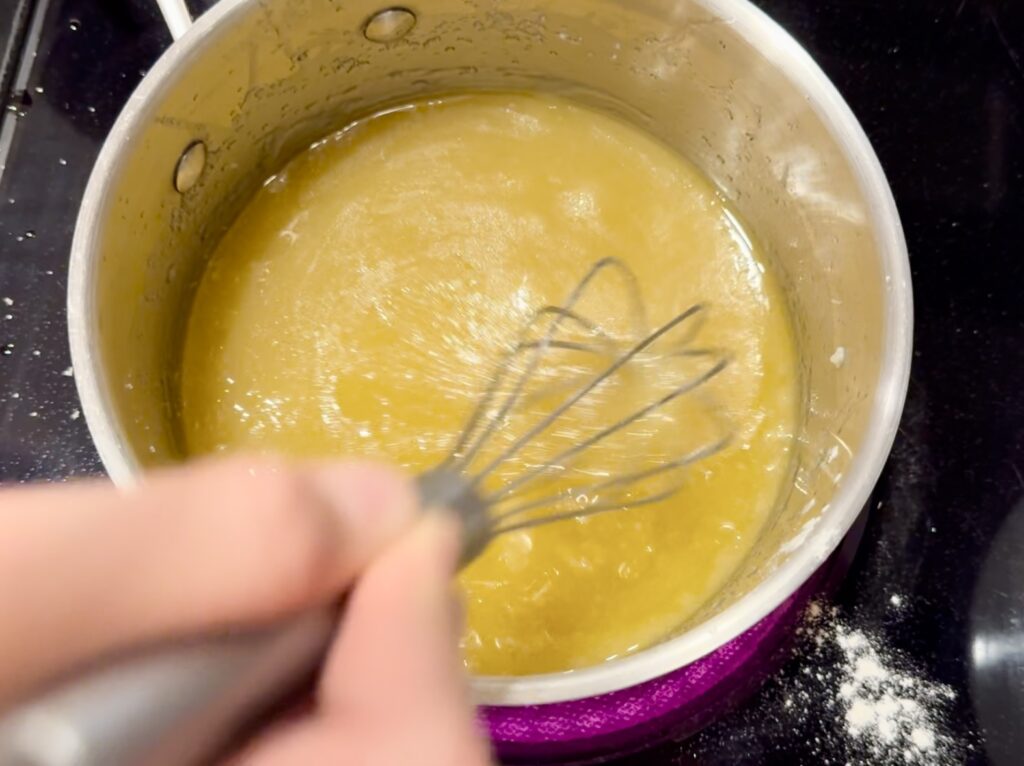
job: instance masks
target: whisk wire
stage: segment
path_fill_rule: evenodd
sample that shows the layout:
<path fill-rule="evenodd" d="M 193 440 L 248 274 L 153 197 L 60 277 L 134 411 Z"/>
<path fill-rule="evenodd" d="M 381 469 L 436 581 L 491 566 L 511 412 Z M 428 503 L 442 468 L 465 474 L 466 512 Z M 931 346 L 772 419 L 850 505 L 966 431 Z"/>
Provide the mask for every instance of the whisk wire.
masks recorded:
<path fill-rule="evenodd" d="M 574 490 L 575 494 L 589 497 L 598 495 L 606 490 L 616 488 L 626 488 L 662 474 L 683 468 L 711 456 L 726 447 L 731 437 L 725 436 L 717 441 L 703 446 L 664 464 L 622 476 L 616 477 Z M 501 523 L 539 508 L 554 505 L 565 498 L 565 493 L 558 493 L 523 503 L 495 514 L 494 519 L 497 534 L 505 531 Z M 614 505 L 622 510 L 636 506 L 637 500 L 628 500 Z M 582 508 L 572 513 L 586 514 L 591 508 Z M 498 507 L 498 501 L 491 506 Z"/>
<path fill-rule="evenodd" d="M 722 359 L 711 368 L 702 374 L 681 384 L 660 398 L 628 415 L 560 453 L 550 461 L 529 470 L 507 483 L 499 490 L 486 498 L 486 502 L 493 503 L 519 489 L 532 480 L 558 467 L 565 467 L 570 461 L 609 436 L 618 432 L 676 399 L 702 385 L 720 373 L 728 364 L 729 359 Z"/>
<path fill-rule="evenodd" d="M 598 503 L 583 509 L 574 509 L 547 515 L 518 522 L 506 527 L 496 527 L 492 532 L 492 536 L 496 536 L 571 519 L 577 519 L 606 513 L 632 509 L 656 503 L 675 495 L 684 485 L 684 481 L 680 481 L 661 492 L 626 503 L 616 502 Z"/>
<path fill-rule="evenodd" d="M 491 379 L 489 386 L 475 407 L 455 446 L 451 451 L 447 462 L 458 460 L 467 465 L 471 462 L 490 434 L 485 432 L 473 445 L 469 452 L 464 452 L 466 446 L 487 411 L 509 372 L 516 357 L 527 351 L 542 352 L 549 348 L 599 353 L 597 349 L 576 341 L 569 341 L 545 337 L 539 340 L 521 340 L 503 357 Z M 535 313 L 524 330 L 523 335 L 527 334 L 539 318 L 546 314 L 552 314 L 578 322 L 586 329 L 596 331 L 611 343 L 611 338 L 595 325 L 576 313 L 560 307 L 547 306 Z M 497 416 L 490 421 L 496 423 Z"/>
<path fill-rule="evenodd" d="M 490 462 L 471 479 L 471 486 L 477 486 L 500 465 L 520 452 L 524 446 L 546 430 L 567 411 L 574 406 L 596 388 L 601 385 L 648 347 L 663 336 L 703 309 L 702 305 L 698 304 L 682 312 L 649 334 L 627 351 L 614 360 L 611 364 L 533 426 Z M 691 388 L 685 388 L 681 393 Z"/>
<path fill-rule="evenodd" d="M 642 307 L 635 276 L 620 260 L 614 257 L 606 257 L 596 262 L 570 294 L 563 307 L 547 307 L 536 313 L 524 329 L 516 348 L 523 344 L 529 332 L 540 317 L 554 309 L 554 318 L 539 343 L 533 347 L 533 353 L 527 365 L 519 375 L 512 390 L 499 410 L 485 425 L 482 433 L 463 456 L 459 456 L 498 391 L 517 352 L 514 348 L 505 358 L 463 432 L 452 455 L 453 459 L 465 465 L 470 464 L 493 433 L 508 415 L 519 399 L 527 383 L 536 371 L 541 359 L 550 346 L 552 340 L 566 318 L 574 318 L 579 316 L 572 310 L 585 293 L 587 288 L 601 272 L 613 268 L 621 270 L 626 276 L 638 306 Z"/>

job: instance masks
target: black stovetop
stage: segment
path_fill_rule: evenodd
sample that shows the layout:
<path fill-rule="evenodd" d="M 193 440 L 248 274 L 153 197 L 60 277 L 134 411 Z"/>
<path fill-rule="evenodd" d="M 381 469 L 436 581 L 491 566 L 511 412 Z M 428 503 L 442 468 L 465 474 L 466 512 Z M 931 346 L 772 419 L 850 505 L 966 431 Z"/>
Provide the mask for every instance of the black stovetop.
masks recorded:
<path fill-rule="evenodd" d="M 893 186 L 910 248 L 916 303 L 916 349 L 906 413 L 859 552 L 835 602 L 843 625 L 876 637 L 926 684 L 947 685 L 955 694 L 942 716 L 941 733 L 947 747 L 921 763 L 1019 764 L 1024 743 L 1024 417 L 1024 3 L 1004 0 L 759 0 L 819 61 L 863 123 Z M 67 258 L 78 203 L 97 150 L 128 94 L 169 41 L 152 2 L 144 0 L 0 0 L 0 42 L 11 49 L 0 75 L 13 94 L 0 131 L 0 483 L 102 472 L 79 411 L 68 359 L 64 312 Z M 840 658 L 806 641 L 754 698 L 687 741 L 669 742 L 619 764 L 761 764 L 876 763 L 883 759 L 850 740 L 828 684 L 805 684 L 807 677 L 832 677 Z"/>

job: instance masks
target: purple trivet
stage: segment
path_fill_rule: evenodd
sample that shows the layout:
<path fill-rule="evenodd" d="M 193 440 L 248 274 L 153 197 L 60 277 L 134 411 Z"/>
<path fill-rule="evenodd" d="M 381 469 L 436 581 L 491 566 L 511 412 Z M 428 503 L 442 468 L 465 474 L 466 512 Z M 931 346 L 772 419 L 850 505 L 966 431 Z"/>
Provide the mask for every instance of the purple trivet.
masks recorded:
<path fill-rule="evenodd" d="M 831 591 L 846 572 L 863 530 L 866 513 L 848 535 L 843 545 L 797 592 L 748 631 L 700 660 L 656 679 L 607 694 L 562 703 L 511 707 L 497 706 L 480 708 L 480 716 L 502 760 L 539 762 L 585 759 L 614 752 L 621 753 L 669 737 L 689 736 L 757 689 L 784 657 L 788 638 L 805 605 L 817 595 Z"/>

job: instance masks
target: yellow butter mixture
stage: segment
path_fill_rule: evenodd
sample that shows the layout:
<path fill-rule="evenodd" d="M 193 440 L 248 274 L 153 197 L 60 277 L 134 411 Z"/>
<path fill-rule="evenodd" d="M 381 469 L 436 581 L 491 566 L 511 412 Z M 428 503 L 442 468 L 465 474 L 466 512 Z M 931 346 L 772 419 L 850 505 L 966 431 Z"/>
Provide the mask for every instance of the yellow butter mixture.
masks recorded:
<path fill-rule="evenodd" d="M 270 451 L 298 457 L 371 457 L 395 462 L 417 473 L 443 460 L 503 356 L 537 308 L 560 303 L 597 259 L 617 257 L 635 273 L 648 330 L 696 303 L 707 306 L 690 342 L 731 358 L 725 370 L 687 400 L 687 407 L 711 406 L 731 438 L 728 447 L 684 472 L 677 494 L 646 506 L 501 535 L 460 577 L 468 613 L 462 648 L 468 667 L 477 674 L 510 675 L 567 671 L 635 652 L 672 632 L 722 587 L 747 553 L 788 482 L 798 394 L 797 363 L 787 306 L 769 265 L 721 195 L 693 166 L 645 132 L 609 115 L 551 96 L 492 93 L 445 97 L 390 110 L 351 125 L 297 156 L 259 190 L 216 248 L 194 300 L 180 364 L 180 418 L 188 454 Z M 677 379 L 680 357 L 654 355 L 559 420 L 559 439 L 571 442 Z M 605 449 L 600 475 L 633 470 L 684 452 L 695 444 L 684 408 L 636 424 Z M 621 279 L 600 278 L 579 311 L 627 344 L 643 331 Z M 549 446 L 542 443 L 493 477 L 499 485 L 527 468 Z M 602 368 L 603 356 L 589 353 L 595 360 L 565 366 L 565 379 Z M 523 403 L 539 412 L 552 404 L 543 395 Z M 578 325 L 569 329 L 593 341 L 593 333 Z M 554 386 L 563 368 L 544 372 Z"/>

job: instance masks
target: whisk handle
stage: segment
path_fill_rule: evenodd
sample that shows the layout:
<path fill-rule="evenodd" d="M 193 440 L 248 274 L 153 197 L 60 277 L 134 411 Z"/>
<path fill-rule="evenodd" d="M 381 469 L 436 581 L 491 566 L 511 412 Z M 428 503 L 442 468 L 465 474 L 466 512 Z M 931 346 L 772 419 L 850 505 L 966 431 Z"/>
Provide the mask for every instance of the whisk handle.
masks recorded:
<path fill-rule="evenodd" d="M 120 766 L 139 763 L 149 766 L 180 766 L 204 762 L 215 756 L 250 720 L 298 689 L 302 681 L 315 671 L 325 653 L 337 619 L 334 610 L 321 609 L 268 628 L 206 639 L 120 659 L 114 664 L 100 667 L 35 699 L 0 721 L 0 763 L 21 766 Z"/>

